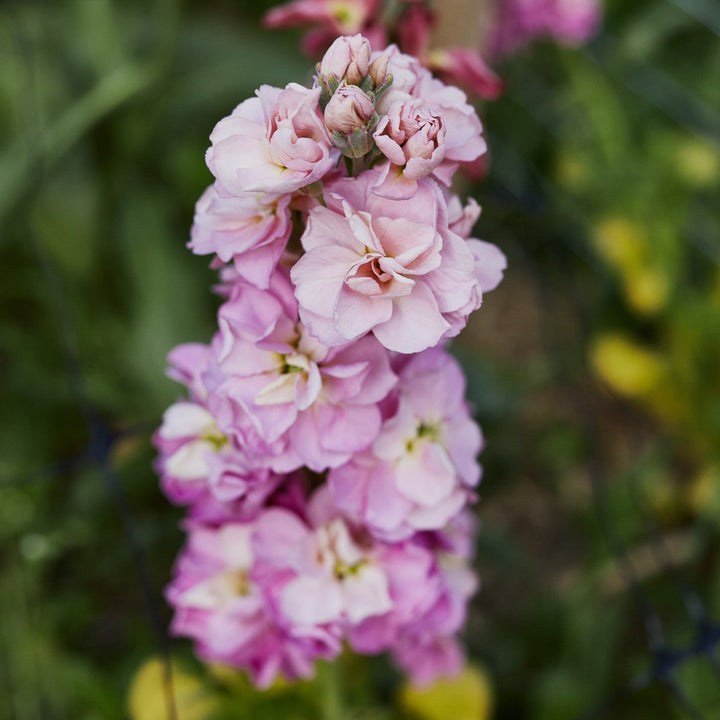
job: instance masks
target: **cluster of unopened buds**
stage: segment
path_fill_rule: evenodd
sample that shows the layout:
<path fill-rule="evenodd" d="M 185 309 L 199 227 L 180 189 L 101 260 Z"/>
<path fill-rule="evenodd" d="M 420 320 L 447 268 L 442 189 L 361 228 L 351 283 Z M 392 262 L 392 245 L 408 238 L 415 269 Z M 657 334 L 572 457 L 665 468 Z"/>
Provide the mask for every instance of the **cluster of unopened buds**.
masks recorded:
<path fill-rule="evenodd" d="M 216 180 L 198 201 L 190 245 L 195 254 L 214 254 L 213 266 L 220 270 L 218 330 L 209 345 L 185 344 L 170 352 L 171 376 L 188 387 L 189 397 L 170 406 L 156 435 L 162 486 L 170 500 L 188 506 L 187 540 L 166 595 L 175 610 L 172 631 L 193 638 L 201 658 L 245 669 L 259 687 L 267 687 L 279 673 L 289 678 L 311 676 L 316 658 L 334 659 L 346 642 L 358 653 L 389 652 L 416 683 L 459 670 L 464 657 L 457 639 L 477 580 L 471 566 L 475 525 L 469 504 L 482 474 L 477 458 L 484 440 L 464 401 L 465 381 L 461 368 L 444 347 L 501 279 L 506 259 L 494 245 L 469 237 L 480 210 L 472 199 L 465 205 L 448 189 L 455 170 L 485 152 L 481 122 L 461 91 L 434 78 L 417 60 L 392 46 L 373 53 L 365 37 L 337 38 L 318 65 L 314 86 L 263 87 L 214 127 L 206 161 Z"/>

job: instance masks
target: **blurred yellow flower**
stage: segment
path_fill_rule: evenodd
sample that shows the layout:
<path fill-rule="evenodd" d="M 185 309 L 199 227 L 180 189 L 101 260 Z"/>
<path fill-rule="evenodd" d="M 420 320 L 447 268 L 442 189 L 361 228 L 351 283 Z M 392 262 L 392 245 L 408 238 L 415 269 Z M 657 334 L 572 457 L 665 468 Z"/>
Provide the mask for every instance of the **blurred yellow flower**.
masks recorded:
<path fill-rule="evenodd" d="M 675 150 L 676 164 L 679 175 L 690 184 L 699 187 L 704 187 L 712 184 L 720 179 L 720 154 L 717 149 L 705 141 L 695 138 L 691 138 L 678 143 Z"/>
<path fill-rule="evenodd" d="M 595 374 L 605 382 L 615 391 L 625 396 L 636 397 L 645 395 L 656 389 L 665 375 L 665 364 L 659 355 L 639 345 L 621 334 L 609 333 L 601 335 L 592 342 L 590 349 L 590 363 Z"/>
<path fill-rule="evenodd" d="M 487 720 L 491 717 L 492 697 L 490 683 L 484 670 L 476 666 L 468 666 L 459 676 L 441 679 L 427 687 L 416 687 L 406 683 L 401 690 L 400 699 L 402 706 L 422 720 Z"/>
<path fill-rule="evenodd" d="M 128 708 L 132 720 L 165 720 L 168 716 L 167 703 L 168 691 L 172 692 L 177 720 L 208 720 L 217 707 L 217 699 L 210 688 L 199 678 L 178 668 L 176 664 L 172 662 L 172 678 L 171 687 L 167 688 L 165 676 L 165 666 L 161 659 L 154 657 L 146 661 L 139 669 L 132 680 L 128 695 Z"/>
<path fill-rule="evenodd" d="M 625 274 L 624 287 L 626 298 L 631 307 L 640 313 L 650 315 L 662 309 L 668 298 L 670 288 L 668 278 L 653 267 L 642 267 Z"/>
<path fill-rule="evenodd" d="M 625 272 L 633 271 L 642 266 L 647 245 L 647 234 L 641 225 L 626 218 L 618 217 L 610 217 L 600 222 L 595 228 L 591 238 L 598 253 L 610 264 Z"/>

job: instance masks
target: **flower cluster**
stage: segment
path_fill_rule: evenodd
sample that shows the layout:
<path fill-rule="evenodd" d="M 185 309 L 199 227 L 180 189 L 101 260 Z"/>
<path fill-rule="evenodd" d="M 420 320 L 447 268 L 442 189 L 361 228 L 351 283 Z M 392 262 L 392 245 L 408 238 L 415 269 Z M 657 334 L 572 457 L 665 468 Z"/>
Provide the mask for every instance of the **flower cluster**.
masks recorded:
<path fill-rule="evenodd" d="M 478 37 L 477 48 L 460 46 L 438 47 L 433 42 L 433 32 L 437 23 L 437 14 L 430 0 L 304 0 L 292 0 L 272 9 L 265 16 L 265 25 L 270 28 L 309 26 L 303 42 L 305 52 L 312 57 L 320 56 L 339 34 L 349 35 L 360 32 L 371 41 L 373 48 L 383 48 L 391 38 L 395 40 L 402 51 L 418 58 L 423 65 L 449 82 L 459 83 L 481 98 L 491 100 L 497 98 L 503 90 L 503 82 L 487 63 L 501 56 L 513 53 L 538 38 L 550 37 L 565 45 L 579 45 L 593 35 L 599 26 L 602 10 L 601 0 L 490 0 L 482 5 L 483 44 Z"/>
<path fill-rule="evenodd" d="M 188 506 L 187 542 L 166 595 L 175 609 L 172 631 L 193 638 L 200 656 L 246 669 L 261 688 L 281 673 L 290 678 L 312 675 L 315 659 L 336 657 L 344 640 L 360 653 L 389 652 L 417 683 L 459 669 L 463 657 L 456 638 L 477 581 L 470 567 L 474 524 L 467 508 L 482 473 L 476 459 L 484 440 L 465 403 L 464 373 L 442 346 L 465 326 L 468 316 L 501 280 L 506 259 L 494 245 L 469 237 L 480 210 L 472 199 L 465 206 L 449 187 L 457 165 L 476 160 L 485 150 L 480 121 L 462 92 L 435 79 L 417 60 L 393 47 L 372 53 L 368 40 L 359 35 L 336 39 L 318 65 L 314 86 L 263 87 L 214 127 L 206 160 L 216 180 L 197 203 L 190 247 L 196 254 L 211 254 L 220 274 L 218 328 L 209 345 L 185 344 L 170 352 L 171 376 L 186 386 L 190 396 L 169 407 L 155 436 L 162 487 L 172 502 Z"/>
<path fill-rule="evenodd" d="M 550 37 L 565 45 L 578 45 L 586 41 L 599 27 L 601 16 L 601 0 L 499 0 L 492 41 L 494 53 L 500 55 L 510 54 L 539 37 Z"/>
<path fill-rule="evenodd" d="M 368 38 L 374 48 L 383 48 L 392 38 L 403 51 L 416 57 L 426 67 L 452 82 L 459 82 L 484 99 L 494 99 L 500 94 L 503 84 L 478 51 L 458 46 L 431 49 L 431 34 L 437 20 L 429 0 L 339 0 L 330 3 L 325 0 L 290 0 L 290 2 L 271 9 L 263 19 L 268 28 L 279 28 L 299 26 L 312 26 L 303 39 L 304 50 L 311 58 L 320 55 L 339 34 L 361 33 Z"/>

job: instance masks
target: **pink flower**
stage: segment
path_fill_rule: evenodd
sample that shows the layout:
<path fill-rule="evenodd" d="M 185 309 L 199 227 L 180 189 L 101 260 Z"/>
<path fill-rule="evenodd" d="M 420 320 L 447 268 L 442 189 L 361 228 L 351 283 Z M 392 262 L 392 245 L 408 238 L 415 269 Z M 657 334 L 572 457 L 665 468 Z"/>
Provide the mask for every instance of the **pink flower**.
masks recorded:
<path fill-rule="evenodd" d="M 155 434 L 153 440 L 160 453 L 157 464 L 164 492 L 174 503 L 194 505 L 201 502 L 233 503 L 236 515 L 244 517 L 251 516 L 279 484 L 280 478 L 269 471 L 258 459 L 259 447 L 257 441 L 247 448 L 239 441 L 241 428 L 234 422 L 227 401 L 214 392 L 212 385 L 217 379 L 211 369 L 213 358 L 212 350 L 204 346 L 179 346 L 169 355 L 173 362 L 193 361 L 195 377 L 189 372 L 176 378 L 192 387 L 194 400 L 177 402 L 169 407 L 164 414 L 162 425 Z"/>
<path fill-rule="evenodd" d="M 418 352 L 434 345 L 452 329 L 445 315 L 465 308 L 477 292 L 473 255 L 465 242 L 443 224 L 435 224 L 435 218 L 447 216 L 444 201 L 431 181 L 426 178 L 419 181 L 417 193 L 408 200 L 391 200 L 376 196 L 373 191 L 378 182 L 378 174 L 370 171 L 350 180 L 333 183 L 326 195 L 327 208 L 319 207 L 310 211 L 306 230 L 301 239 L 306 252 L 294 266 L 291 273 L 300 307 L 300 317 L 314 335 L 327 345 L 334 346 L 356 339 L 371 331 L 387 349 L 405 353 Z M 356 203 L 351 206 L 350 193 Z"/>
<path fill-rule="evenodd" d="M 444 161 L 434 169 L 434 174 L 444 185 L 449 185 L 458 163 L 469 163 L 474 161 L 486 151 L 486 144 L 482 136 L 482 125 L 475 110 L 467 101 L 467 97 L 459 88 L 445 84 L 436 78 L 413 57 L 399 52 L 395 46 L 390 46 L 385 53 L 389 57 L 388 72 L 393 76 L 393 83 L 376 104 L 378 111 L 381 115 L 390 113 L 394 104 L 420 100 L 429 113 L 441 119 L 445 130 Z"/>
<path fill-rule="evenodd" d="M 290 632 L 280 625 L 273 611 L 271 587 L 262 586 L 253 577 L 255 563 L 251 540 L 255 524 L 232 522 L 213 528 L 191 523 L 187 546 L 176 564 L 174 579 L 165 592 L 168 600 L 175 610 L 171 630 L 174 634 L 188 636 L 195 640 L 198 654 L 208 662 L 221 662 L 246 669 L 260 688 L 269 687 L 279 672 L 291 678 L 312 676 L 316 657 L 331 659 L 339 653 L 340 645 L 337 635 L 320 628 L 310 636 L 301 637 Z"/>
<path fill-rule="evenodd" d="M 207 151 L 206 160 L 209 168 L 227 193 L 237 196 L 245 196 L 248 192 L 265 193 L 274 197 L 294 192 L 320 179 L 335 165 L 338 155 L 333 149 L 320 114 L 318 104 L 320 88 L 310 90 L 292 82 L 284 89 L 263 85 L 257 92 L 258 97 L 245 100 L 231 114 L 216 125 L 210 137 L 212 145 Z"/>
<path fill-rule="evenodd" d="M 373 547 L 361 547 L 352 536 L 345 522 L 340 517 L 329 520 L 311 529 L 293 514 L 282 509 L 270 509 L 259 520 L 255 540 L 259 561 L 275 571 L 286 570 L 288 576 L 279 593 L 279 608 L 283 618 L 301 633 L 314 626 L 355 624 L 369 617 L 384 614 L 393 608 L 388 592 L 388 578 L 374 557 Z"/>
<path fill-rule="evenodd" d="M 262 291 L 239 280 L 229 301 L 222 306 L 219 315 L 222 343 L 219 364 L 225 378 L 218 389 L 252 425 L 264 443 L 282 443 L 285 453 L 267 460 L 274 470 L 286 472 L 304 464 L 317 472 L 343 463 L 354 453 L 366 448 L 375 438 L 380 426 L 381 418 L 377 403 L 385 397 L 395 383 L 386 352 L 372 337 L 338 348 L 329 348 L 312 337 L 298 320 L 297 307 L 289 280 L 285 274 L 278 271 L 271 279 L 269 291 Z"/>
<path fill-rule="evenodd" d="M 442 117 L 433 113 L 420 99 L 407 102 L 396 103 L 380 121 L 373 136 L 378 147 L 391 163 L 389 170 L 390 175 L 397 175 L 396 168 L 400 170 L 404 181 L 410 187 L 398 195 L 409 197 L 413 195 L 417 186 L 416 181 L 430 175 L 445 157 L 446 130 Z"/>
<path fill-rule="evenodd" d="M 454 359 L 442 350 L 436 348 L 412 357 L 400 372 L 398 387 L 399 398 L 396 413 L 385 422 L 371 450 L 352 458 L 350 462 L 330 472 L 328 480 L 337 508 L 361 521 L 380 537 L 392 540 L 409 536 L 417 530 L 440 529 L 463 508 L 469 497 L 468 489 L 477 486 L 482 473 L 476 459 L 483 445 L 480 429 L 471 418 L 464 401 L 465 382 L 462 370 Z"/>
<path fill-rule="evenodd" d="M 428 56 L 428 66 L 433 70 L 439 73 L 444 80 L 460 84 L 483 99 L 494 100 L 503 92 L 504 84 L 500 77 L 489 67 L 478 51 L 463 47 L 450 47 L 431 51 Z"/>
<path fill-rule="evenodd" d="M 400 667 L 409 674 L 415 684 L 426 685 L 440 676 L 457 674 L 464 666 L 464 654 L 455 636 L 465 623 L 468 601 L 478 588 L 478 579 L 463 557 L 453 553 L 438 551 L 436 555 L 439 575 L 440 590 L 432 607 L 423 615 L 399 628 L 391 649 L 393 656 Z"/>
<path fill-rule="evenodd" d="M 288 203 L 290 198 L 286 195 L 273 200 L 262 197 L 255 193 L 247 193 L 236 196 L 228 194 L 221 185 L 217 184 L 207 188 L 197 203 L 189 247 L 197 254 L 215 253 L 222 263 L 234 261 L 237 272 L 248 281 L 261 287 L 267 287 L 270 275 L 284 250 L 292 228 Z"/>
<path fill-rule="evenodd" d="M 272 9 L 265 15 L 264 22 L 267 27 L 271 28 L 290 27 L 315 23 L 330 30 L 335 37 L 339 35 L 350 35 L 356 33 L 377 14 L 381 0 L 295 0 Z"/>
<path fill-rule="evenodd" d="M 493 51 L 499 55 L 505 55 L 515 51 L 539 37 L 550 36 L 566 45 L 578 45 L 584 42 L 597 31 L 601 17 L 601 3 L 597 0 L 499 0 L 494 30 Z"/>

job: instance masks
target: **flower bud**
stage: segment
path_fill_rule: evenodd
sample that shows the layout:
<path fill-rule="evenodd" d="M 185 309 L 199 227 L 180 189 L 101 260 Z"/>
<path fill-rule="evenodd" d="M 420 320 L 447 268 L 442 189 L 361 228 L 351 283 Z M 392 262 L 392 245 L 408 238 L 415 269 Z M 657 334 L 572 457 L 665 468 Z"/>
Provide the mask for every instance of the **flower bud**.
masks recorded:
<path fill-rule="evenodd" d="M 355 128 L 365 128 L 375 113 L 373 100 L 357 86 L 342 83 L 330 99 L 325 109 L 324 116 L 326 125 L 330 133 L 338 132 L 344 134 L 352 133 Z"/>
<path fill-rule="evenodd" d="M 340 37 L 335 40 L 326 52 L 318 66 L 318 73 L 320 77 L 326 79 L 333 76 L 339 81 L 344 79 L 348 84 L 359 84 L 368 73 L 370 62 L 371 49 L 368 40 L 358 34 L 353 36 Z"/>

